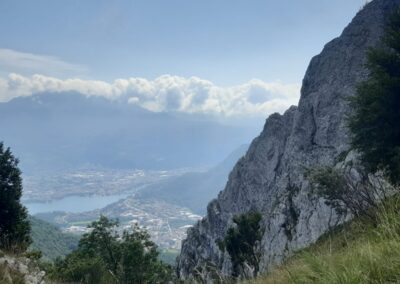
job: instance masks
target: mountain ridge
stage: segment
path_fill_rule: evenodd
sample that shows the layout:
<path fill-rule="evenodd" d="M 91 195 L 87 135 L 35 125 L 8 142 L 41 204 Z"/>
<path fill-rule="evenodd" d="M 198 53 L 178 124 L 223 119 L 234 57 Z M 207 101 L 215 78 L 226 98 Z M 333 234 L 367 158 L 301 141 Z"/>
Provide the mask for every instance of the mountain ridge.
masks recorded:
<path fill-rule="evenodd" d="M 142 198 L 152 198 L 155 196 L 166 201 L 180 206 L 189 208 L 198 214 L 204 214 L 206 210 L 206 206 L 209 200 L 215 197 L 222 190 L 226 183 L 230 171 L 235 164 L 245 153 L 249 145 L 243 145 L 234 150 L 231 154 L 218 164 L 205 172 L 186 173 L 180 176 L 156 185 L 150 186 L 138 193 L 137 197 Z"/>
<path fill-rule="evenodd" d="M 236 165 L 230 175 L 227 185 L 217 198 L 209 203 L 206 217 L 188 231 L 188 238 L 183 242 L 181 254 L 178 260 L 178 272 L 181 279 L 193 279 L 201 277 L 211 281 L 216 272 L 228 278 L 232 273 L 232 265 L 228 254 L 220 250 L 217 243 L 224 237 L 226 231 L 232 224 L 233 216 L 251 211 L 258 211 L 263 215 L 262 226 L 265 231 L 261 244 L 262 256 L 260 262 L 261 271 L 268 271 L 299 249 L 305 248 L 316 241 L 321 235 L 345 221 L 346 217 L 337 215 L 334 209 L 326 205 L 322 198 L 313 194 L 305 174 L 305 169 L 323 165 L 336 165 L 338 156 L 345 154 L 347 160 L 356 159 L 349 153 L 349 139 L 346 118 L 349 113 L 348 98 L 354 95 L 357 86 L 368 74 L 365 66 L 367 49 L 379 45 L 386 18 L 400 4 L 400 0 L 374 0 L 365 6 L 344 30 L 341 36 L 326 44 L 322 52 L 312 59 L 305 75 L 298 107 L 292 107 L 282 115 L 274 114 L 268 118 L 262 133 L 252 143 L 247 153 Z"/>

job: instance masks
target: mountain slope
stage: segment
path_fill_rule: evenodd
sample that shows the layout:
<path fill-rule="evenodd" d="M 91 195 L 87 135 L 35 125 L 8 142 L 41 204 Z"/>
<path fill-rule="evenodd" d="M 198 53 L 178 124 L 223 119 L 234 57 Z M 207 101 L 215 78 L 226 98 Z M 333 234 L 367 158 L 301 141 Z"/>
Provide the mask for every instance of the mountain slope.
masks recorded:
<path fill-rule="evenodd" d="M 179 276 L 183 279 L 195 278 L 199 274 L 210 279 L 215 270 L 225 275 L 231 275 L 232 266 L 228 255 L 219 250 L 217 241 L 223 238 L 227 229 L 232 226 L 232 216 L 254 210 L 261 212 L 263 216 L 262 225 L 265 231 L 261 244 L 262 255 L 260 265 L 261 270 L 268 271 L 275 265 L 280 263 L 295 251 L 310 245 L 331 228 L 345 221 L 332 208 L 328 207 L 322 199 L 312 193 L 308 181 L 305 177 L 305 170 L 320 165 L 334 165 L 340 155 L 347 152 L 349 148 L 348 131 L 346 125 L 346 117 L 350 110 L 346 99 L 354 95 L 357 84 L 366 77 L 365 61 L 368 48 L 379 44 L 386 17 L 400 4 L 400 0 L 375 0 L 368 4 L 353 20 L 340 37 L 328 43 L 320 54 L 312 59 L 304 78 L 298 107 L 292 107 L 282 115 L 274 114 L 268 118 L 263 131 L 252 143 L 246 155 L 238 162 L 230 175 L 226 188 L 219 194 L 218 199 L 211 202 L 208 206 L 207 216 L 188 232 L 188 237 L 183 243 L 178 263 Z"/>
<path fill-rule="evenodd" d="M 167 202 L 184 207 L 186 207 L 199 214 L 205 214 L 207 204 L 211 199 L 215 198 L 225 185 L 230 171 L 237 161 L 244 155 L 248 148 L 248 145 L 242 145 L 228 156 L 228 157 L 215 167 L 205 172 L 195 173 L 188 173 L 159 184 L 147 188 L 138 194 L 138 197 L 145 198 L 154 198 L 161 199 Z"/>
<path fill-rule="evenodd" d="M 364 218 L 357 218 L 324 235 L 312 246 L 297 253 L 286 261 L 283 265 L 262 276 L 255 280 L 246 283 L 259 284 L 310 283 L 351 283 L 355 284 L 374 283 L 400 283 L 400 234 L 399 196 L 395 196 L 385 201 L 377 213 L 378 218 L 377 224 L 373 224 Z"/>
<path fill-rule="evenodd" d="M 41 220 L 31 216 L 29 220 L 31 224 L 31 235 L 33 242 L 30 248 L 41 251 L 44 259 L 49 260 L 54 260 L 58 257 L 63 257 L 78 247 L 79 237 L 61 232 L 62 231 L 53 225 Z"/>

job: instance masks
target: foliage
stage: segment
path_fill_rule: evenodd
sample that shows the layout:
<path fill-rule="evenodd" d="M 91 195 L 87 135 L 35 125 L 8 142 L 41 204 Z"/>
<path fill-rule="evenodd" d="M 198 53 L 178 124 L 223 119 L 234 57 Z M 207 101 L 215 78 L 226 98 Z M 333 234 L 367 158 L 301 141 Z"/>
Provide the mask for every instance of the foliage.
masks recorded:
<path fill-rule="evenodd" d="M 369 78 L 358 87 L 356 96 L 351 99 L 351 105 L 353 109 L 352 115 L 349 118 L 349 125 L 352 135 L 352 147 L 360 152 L 362 160 L 368 171 L 372 172 L 383 171 L 394 185 L 400 185 L 400 127 L 399 127 L 400 115 L 400 10 L 396 10 L 387 25 L 386 33 L 383 39 L 383 47 L 369 50 L 367 67 L 369 71 Z"/>
<path fill-rule="evenodd" d="M 71 253 L 63 260 L 57 260 L 51 273 L 52 278 L 57 280 L 84 283 L 167 283 L 171 278 L 172 273 L 171 268 L 158 260 L 158 253 L 157 246 L 151 241 L 148 233 L 144 230 L 135 225 L 130 232 L 124 231 L 121 236 L 117 230 L 118 222 L 110 220 L 103 216 L 99 220 L 92 223 L 89 227 L 92 231 L 83 235 L 79 243 L 78 249 Z"/>
<path fill-rule="evenodd" d="M 334 208 L 339 215 L 345 215 L 349 212 L 354 216 L 362 216 L 367 217 L 372 221 L 376 220 L 375 212 L 378 206 L 379 200 L 385 198 L 390 186 L 383 182 L 382 178 L 370 176 L 361 168 L 348 167 L 338 168 L 324 166 L 312 169 L 307 172 L 307 176 L 314 191 L 325 199 L 326 204 Z"/>
<path fill-rule="evenodd" d="M 19 161 L 13 155 L 10 148 L 5 149 L 3 143 L 0 142 L 0 248 L 15 252 L 20 252 L 25 251 L 31 242 L 30 235 L 30 225 L 27 216 L 27 209 L 21 204 L 20 200 L 22 193 L 22 185 L 21 172 L 18 167 Z"/>
<path fill-rule="evenodd" d="M 278 284 L 283 283 L 350 283 L 354 284 L 373 283 L 400 283 L 400 196 L 395 196 L 384 201 L 377 210 L 378 222 L 376 226 L 362 218 L 357 218 L 350 222 L 321 237 L 316 244 L 298 253 L 281 266 L 273 269 L 270 273 L 247 283 L 255 284 L 270 283 Z"/>
<path fill-rule="evenodd" d="M 229 228 L 223 241 L 218 242 L 220 249 L 225 250 L 229 253 L 233 266 L 233 276 L 236 277 L 245 273 L 246 269 L 252 269 L 252 275 L 248 275 L 253 277 L 257 275 L 259 270 L 259 263 L 261 252 L 259 248 L 261 239 L 262 239 L 264 231 L 261 229 L 260 222 L 262 219 L 262 215 L 257 212 L 251 212 L 236 216 L 232 219 L 236 226 Z"/>
<path fill-rule="evenodd" d="M 49 261 L 50 260 L 54 260 L 59 257 L 64 257 L 78 247 L 79 237 L 74 235 L 61 232 L 61 230 L 51 224 L 34 217 L 29 216 L 29 221 L 31 225 L 31 233 L 32 243 L 29 249 L 41 251 L 42 252 L 43 260 Z"/>

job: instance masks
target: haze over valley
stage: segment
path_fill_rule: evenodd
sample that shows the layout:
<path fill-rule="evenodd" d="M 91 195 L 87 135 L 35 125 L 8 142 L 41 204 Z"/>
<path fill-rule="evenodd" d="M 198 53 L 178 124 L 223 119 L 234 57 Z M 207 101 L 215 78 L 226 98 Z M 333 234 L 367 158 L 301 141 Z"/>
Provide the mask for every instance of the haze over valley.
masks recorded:
<path fill-rule="evenodd" d="M 163 248 L 178 249 L 188 227 L 194 224 L 205 213 L 207 204 L 224 187 L 231 169 L 238 159 L 245 154 L 247 147 L 243 145 L 258 133 L 262 119 L 251 119 L 238 125 L 218 119 L 180 114 L 154 113 L 139 107 L 101 97 L 88 97 L 78 93 L 43 93 L 31 96 L 18 98 L 0 104 L 0 126 L 3 130 L 3 137 L 20 156 L 23 175 L 24 193 L 22 199 L 31 214 L 56 225 L 64 231 L 79 235 L 87 231 L 86 226 L 103 214 L 120 220 L 123 228 L 135 222 L 147 228 L 156 242 Z"/>

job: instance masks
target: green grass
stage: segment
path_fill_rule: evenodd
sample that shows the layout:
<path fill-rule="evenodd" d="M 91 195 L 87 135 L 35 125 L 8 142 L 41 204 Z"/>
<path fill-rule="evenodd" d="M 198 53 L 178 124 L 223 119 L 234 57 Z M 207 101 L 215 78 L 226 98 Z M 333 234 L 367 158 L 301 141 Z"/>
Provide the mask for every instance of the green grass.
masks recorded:
<path fill-rule="evenodd" d="M 396 197 L 384 202 L 378 212 L 378 224 L 374 225 L 367 219 L 358 219 L 350 222 L 321 237 L 317 243 L 306 249 L 296 254 L 285 263 L 268 274 L 261 276 L 255 280 L 248 282 L 252 284 L 271 283 L 325 283 L 357 284 L 366 283 L 400 283 L 400 197 Z"/>

